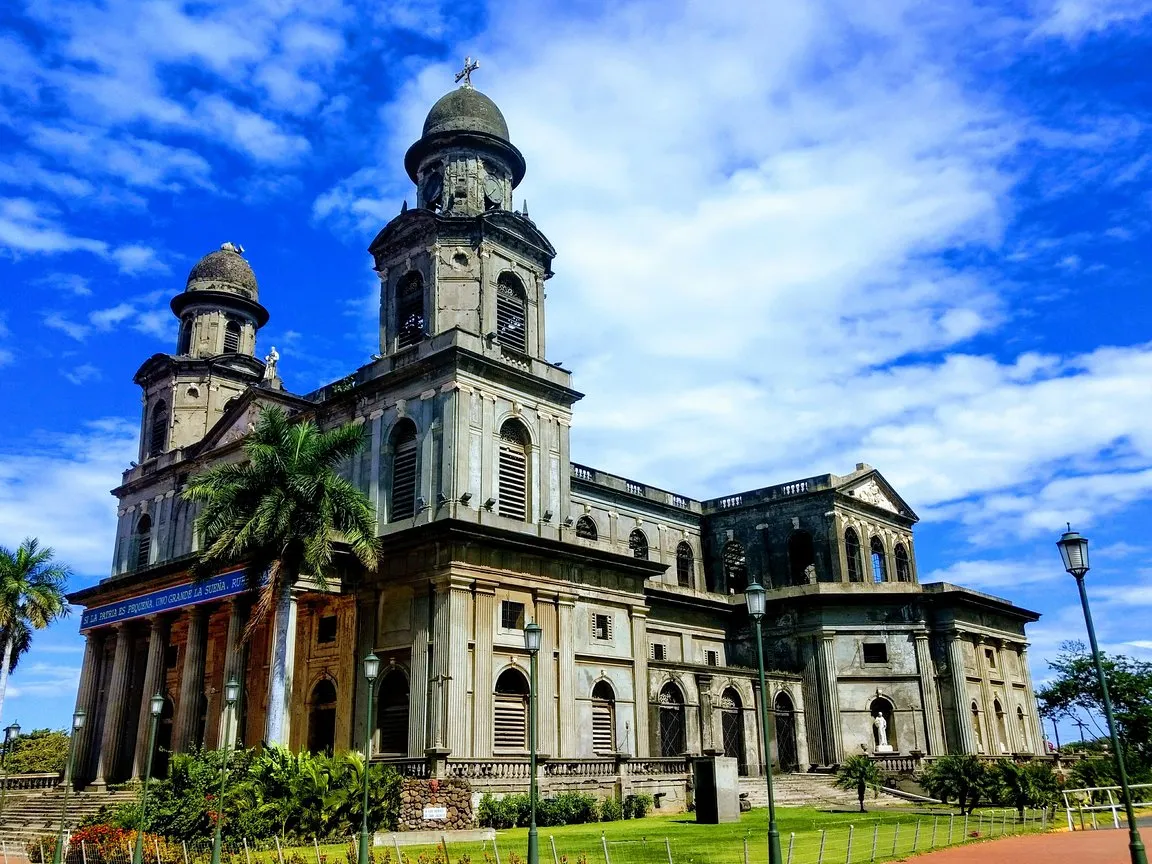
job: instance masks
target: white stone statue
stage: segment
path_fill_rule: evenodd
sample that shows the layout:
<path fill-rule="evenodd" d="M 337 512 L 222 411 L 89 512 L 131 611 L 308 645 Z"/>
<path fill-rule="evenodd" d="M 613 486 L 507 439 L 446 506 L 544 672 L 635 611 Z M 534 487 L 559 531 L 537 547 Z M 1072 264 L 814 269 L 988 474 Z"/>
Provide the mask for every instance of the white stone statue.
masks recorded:
<path fill-rule="evenodd" d="M 888 752 L 892 752 L 893 749 L 888 741 L 887 730 L 887 723 L 886 719 L 883 715 L 879 713 L 874 716 L 873 724 L 875 729 L 877 745 L 876 746 L 876 752 L 881 753 Z"/>
<path fill-rule="evenodd" d="M 265 356 L 266 369 L 265 367 L 264 380 L 274 380 L 277 376 L 277 364 L 280 356 L 275 347 L 276 346 L 272 346 L 269 354 Z"/>

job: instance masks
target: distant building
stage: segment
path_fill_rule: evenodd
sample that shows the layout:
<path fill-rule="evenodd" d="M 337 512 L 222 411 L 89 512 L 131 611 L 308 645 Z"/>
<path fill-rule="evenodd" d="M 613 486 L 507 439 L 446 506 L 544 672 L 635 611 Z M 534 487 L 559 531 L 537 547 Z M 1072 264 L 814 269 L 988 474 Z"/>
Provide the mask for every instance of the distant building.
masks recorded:
<path fill-rule="evenodd" d="M 269 320 L 251 267 L 232 243 L 200 260 L 171 306 L 181 323 L 176 351 L 147 359 L 134 378 L 144 395 L 139 463 L 123 473 L 112 576 L 70 598 L 86 608 L 81 626 L 87 645 L 77 703 L 91 718 L 78 740 L 76 780 L 110 784 L 144 772 L 149 696 L 165 694 L 159 748 L 162 752 L 219 745 L 224 727 L 223 682 L 234 673 L 244 686 L 233 720 L 240 742 L 279 741 L 297 749 L 361 748 L 370 733 L 375 754 L 414 774 L 436 769 L 484 783 L 495 777 L 514 787 L 525 779 L 527 670 L 523 625 L 534 620 L 544 628 L 539 681 L 540 745 L 548 778 L 645 777 L 675 799 L 684 785 L 684 755 L 717 751 L 736 757 L 744 773 L 758 774 L 767 760 L 788 771 L 835 765 L 851 754 L 1037 753 L 1043 745 L 1026 657 L 1025 625 L 1039 616 L 1001 599 L 948 584 L 919 584 L 912 529 L 918 517 L 876 470 L 862 464 L 845 476 L 825 475 L 701 502 L 572 462 L 568 434 L 577 393 L 567 370 L 545 360 L 545 281 L 552 275 L 553 245 L 511 198 L 526 169 L 497 105 L 467 84 L 438 100 L 404 160 L 417 200 L 381 230 L 369 249 L 380 281 L 380 354 L 373 362 L 310 395 L 287 393 L 274 366 L 256 359 L 256 333 Z M 190 474 L 235 457 L 261 408 L 270 403 L 325 425 L 361 422 L 366 447 L 345 473 L 376 505 L 383 550 L 379 572 L 363 575 L 346 559 L 329 575 L 330 591 L 299 583 L 288 618 L 290 654 L 273 664 L 267 623 L 246 644 L 241 638 L 251 605 L 239 574 L 192 583 L 195 509 L 179 496 Z M 769 587 L 764 629 L 775 749 L 762 753 L 754 650 L 742 592 L 752 578 Z M 367 730 L 360 660 L 372 650 L 383 660 L 376 711 Z"/>

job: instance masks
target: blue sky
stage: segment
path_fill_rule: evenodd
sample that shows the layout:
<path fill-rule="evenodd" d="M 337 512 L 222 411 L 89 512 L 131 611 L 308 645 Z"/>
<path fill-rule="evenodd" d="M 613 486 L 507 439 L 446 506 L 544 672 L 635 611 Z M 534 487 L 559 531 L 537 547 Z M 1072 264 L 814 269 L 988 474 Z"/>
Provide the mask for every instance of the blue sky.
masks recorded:
<path fill-rule="evenodd" d="M 0 8 L 0 398 L 0 544 L 32 534 L 55 546 L 86 586 L 108 572 L 115 514 L 109 491 L 134 454 L 141 398 L 130 377 L 146 356 L 175 348 L 175 322 L 166 305 L 195 261 L 227 239 L 245 245 L 273 319 L 261 334 L 260 353 L 276 345 L 287 386 L 304 393 L 365 363 L 374 351 L 376 282 L 365 247 L 412 194 L 400 157 L 466 54 L 481 58 L 474 82 L 502 107 L 529 171 L 516 196 L 560 250 L 549 290 L 549 358 L 571 368 L 586 399 L 577 406 L 572 448 L 576 460 L 700 498 L 873 463 L 924 518 L 916 533 L 920 573 L 1001 594 L 1045 614 L 1030 632 L 1036 677 L 1061 641 L 1083 633 L 1072 580 L 1062 573 L 1053 543 L 1067 519 L 1093 539 L 1091 586 L 1102 640 L 1112 649 L 1152 658 L 1152 588 L 1145 525 L 1152 514 L 1152 314 L 1147 303 L 1152 165 L 1152 9 L 1146 1 L 1062 0 L 980 5 L 873 2 L 474 2 L 24 0 Z M 73 620 L 42 634 L 13 677 L 1 722 L 63 726 L 72 706 L 81 644 Z"/>

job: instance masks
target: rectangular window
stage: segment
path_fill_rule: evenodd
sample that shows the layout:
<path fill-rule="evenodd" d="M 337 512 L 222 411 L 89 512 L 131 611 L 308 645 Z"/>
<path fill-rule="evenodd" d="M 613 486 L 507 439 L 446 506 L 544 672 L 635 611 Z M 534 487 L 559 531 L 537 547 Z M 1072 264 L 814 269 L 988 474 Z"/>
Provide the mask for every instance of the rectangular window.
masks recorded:
<path fill-rule="evenodd" d="M 989 669 L 995 670 L 997 667 L 995 650 L 991 648 L 985 648 L 985 656 L 987 663 Z"/>
<path fill-rule="evenodd" d="M 719 657 L 719 651 L 712 649 L 705 650 L 705 663 L 709 666 L 720 666 Z"/>
<path fill-rule="evenodd" d="M 505 630 L 523 630 L 525 621 L 525 607 L 523 603 L 511 601 L 501 601 L 501 628 Z"/>
<path fill-rule="evenodd" d="M 873 664 L 888 663 L 887 646 L 883 643 L 864 643 L 862 647 L 863 659 L 864 663 Z"/>
<path fill-rule="evenodd" d="M 317 643 L 322 644 L 327 644 L 336 642 L 337 636 L 337 616 L 331 615 L 321 617 L 318 622 L 317 629 Z"/>
<path fill-rule="evenodd" d="M 608 641 L 612 639 L 612 616 L 608 614 L 598 613 L 592 613 L 592 632 L 593 638 L 597 640 Z"/>
<path fill-rule="evenodd" d="M 649 644 L 649 659 L 659 661 L 665 661 L 667 658 L 667 647 L 664 643 L 654 642 Z"/>

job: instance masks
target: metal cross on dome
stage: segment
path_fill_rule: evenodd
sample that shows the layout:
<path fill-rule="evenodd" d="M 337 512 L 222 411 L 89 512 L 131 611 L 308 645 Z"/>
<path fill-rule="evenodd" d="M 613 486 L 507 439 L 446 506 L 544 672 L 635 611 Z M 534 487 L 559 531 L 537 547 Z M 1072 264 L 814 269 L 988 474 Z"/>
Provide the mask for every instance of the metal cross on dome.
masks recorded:
<path fill-rule="evenodd" d="M 478 61 L 473 61 L 469 55 L 465 60 L 464 68 L 455 75 L 455 82 L 459 83 L 463 80 L 463 86 L 470 88 L 472 87 L 471 78 L 471 73 L 477 69 L 480 65 Z"/>

